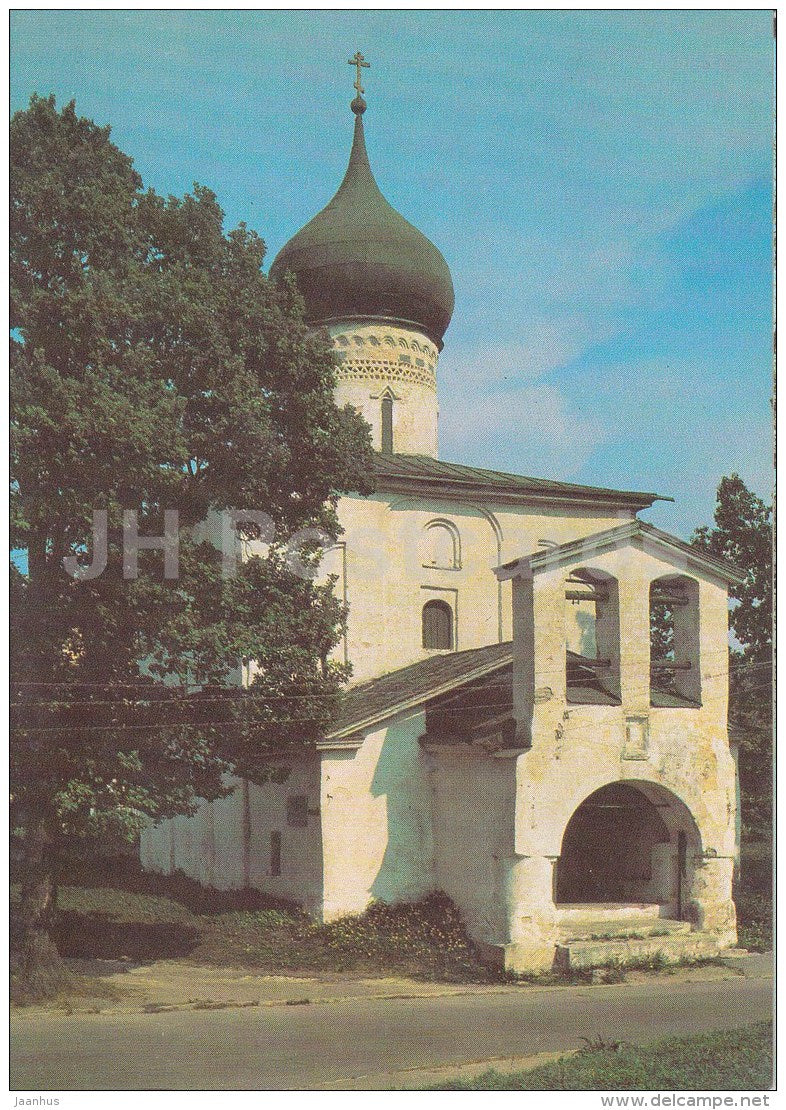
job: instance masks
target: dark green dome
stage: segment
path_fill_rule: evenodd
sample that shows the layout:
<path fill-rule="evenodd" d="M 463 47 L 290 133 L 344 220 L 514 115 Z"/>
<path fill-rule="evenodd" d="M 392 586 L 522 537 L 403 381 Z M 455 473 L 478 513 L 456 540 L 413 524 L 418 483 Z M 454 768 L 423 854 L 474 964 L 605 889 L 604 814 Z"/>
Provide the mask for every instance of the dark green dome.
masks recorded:
<path fill-rule="evenodd" d="M 351 105 L 356 115 L 353 145 L 346 174 L 334 198 L 283 247 L 271 265 L 270 277 L 279 278 L 287 271 L 291 271 L 304 298 L 309 322 L 321 323 L 344 318 L 372 317 L 406 322 L 423 331 L 440 347 L 454 308 L 454 290 L 448 265 L 437 247 L 389 205 L 378 188 L 369 164 L 365 143 L 362 116 L 366 103 L 359 97 Z"/>

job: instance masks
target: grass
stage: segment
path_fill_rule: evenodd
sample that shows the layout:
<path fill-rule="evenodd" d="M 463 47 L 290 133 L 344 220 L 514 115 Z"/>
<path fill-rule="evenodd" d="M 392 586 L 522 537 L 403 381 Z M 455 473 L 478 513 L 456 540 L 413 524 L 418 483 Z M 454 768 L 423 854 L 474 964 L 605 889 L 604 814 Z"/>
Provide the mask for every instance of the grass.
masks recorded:
<path fill-rule="evenodd" d="M 268 974 L 336 973 L 369 976 L 399 975 L 422 980 L 482 983 L 512 981 L 538 986 L 621 983 L 629 971 L 661 971 L 666 965 L 660 954 L 629 962 L 612 961 L 600 969 L 555 968 L 535 974 L 513 974 L 483 964 L 465 930 L 458 910 L 445 894 L 435 893 L 418 902 L 390 906 L 375 902 L 365 913 L 322 925 L 315 924 L 299 907 L 255 891 L 221 892 L 210 890 L 181 874 L 162 876 L 143 872 L 134 864 L 71 876 L 81 882 L 62 885 L 59 892 L 60 915 L 55 934 L 58 949 L 64 957 L 138 962 L 172 958 L 199 965 L 244 967 Z"/>
<path fill-rule="evenodd" d="M 254 891 L 214 892 L 181 875 L 167 877 L 147 874 L 131 861 L 121 868 L 117 865 L 73 871 L 59 887 L 59 919 L 54 933 L 59 951 L 64 957 L 145 962 L 161 959 L 177 959 L 204 965 L 247 967 L 269 974 L 345 973 L 374 976 L 395 974 L 422 979 L 457 982 L 490 982 L 505 976 L 481 963 L 454 904 L 443 894 L 435 893 L 418 902 L 393 906 L 375 903 L 364 913 L 324 925 L 316 924 L 297 906 Z"/>
<path fill-rule="evenodd" d="M 530 1070 L 504 1074 L 491 1069 L 474 1079 L 447 1081 L 429 1090 L 482 1091 L 542 1090 L 555 1091 L 604 1090 L 617 1091 L 636 1090 L 699 1091 L 770 1090 L 773 1082 L 772 1022 L 765 1022 L 741 1029 L 659 1041 L 647 1046 L 595 1043 L 576 1053 Z"/>

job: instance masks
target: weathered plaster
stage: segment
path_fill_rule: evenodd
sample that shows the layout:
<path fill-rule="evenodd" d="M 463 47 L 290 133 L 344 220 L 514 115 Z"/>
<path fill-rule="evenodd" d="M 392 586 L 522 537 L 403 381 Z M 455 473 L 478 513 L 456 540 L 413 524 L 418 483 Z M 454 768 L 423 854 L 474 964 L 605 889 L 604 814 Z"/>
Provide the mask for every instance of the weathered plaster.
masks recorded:
<path fill-rule="evenodd" d="M 431 800 L 425 768 L 426 757 L 418 741 L 425 728 L 424 713 L 404 715 L 366 736 L 358 751 L 325 751 L 322 756 L 321 803 L 324 862 L 324 920 L 364 910 L 373 898 L 385 901 L 416 900 L 434 888 Z"/>
<path fill-rule="evenodd" d="M 310 757 L 287 764 L 289 775 L 285 782 L 248 783 L 236 778 L 226 780 L 233 790 L 229 796 L 210 803 L 202 801 L 194 817 L 180 817 L 146 827 L 141 838 L 141 863 L 147 869 L 165 874 L 180 871 L 210 887 L 221 890 L 252 888 L 297 901 L 316 914 L 322 911 L 322 853 L 320 812 L 320 759 L 315 753 Z M 309 813 L 306 827 L 292 827 L 287 822 L 287 799 L 295 795 L 307 796 Z M 281 834 L 281 875 L 271 874 L 271 834 L 274 830 Z"/>
<path fill-rule="evenodd" d="M 555 567 L 514 579 L 514 706 L 522 742 L 531 746 L 517 758 L 516 856 L 527 862 L 528 878 L 509 925 L 511 938 L 517 937 L 517 949 L 506 954 L 511 967 L 542 967 L 546 959 L 542 936 L 556 930 L 552 863 L 560 854 L 565 829 L 577 806 L 598 788 L 621 780 L 636 784 L 658 805 L 671 834 L 669 845 L 654 862 L 655 882 L 664 894 L 664 913 L 673 910 L 674 892 L 667 873 L 676 874 L 677 835 L 682 831 L 688 838 L 685 915 L 722 945 L 735 941 L 735 913 L 731 895 L 731 878 L 735 853 L 736 775 L 727 737 L 727 604 L 725 587 L 711 575 L 691 572 L 698 592 L 702 705 L 697 708 L 651 708 L 649 678 L 649 583 L 657 577 L 685 569 L 637 545 L 596 554 L 580 562 Z M 601 571 L 615 578 L 619 591 L 619 670 L 621 706 L 572 705 L 566 699 L 564 627 L 561 620 L 566 578 L 579 568 Z M 631 751 L 631 737 L 639 735 L 639 744 Z"/>
<path fill-rule="evenodd" d="M 427 657 L 428 653 L 422 646 L 421 619 L 424 590 L 443 591 L 455 610 L 455 650 L 464 650 L 512 638 L 511 583 L 496 581 L 492 568 L 519 554 L 538 550 L 543 538 L 557 544 L 619 524 L 619 515 L 594 514 L 580 507 L 548 510 L 501 504 L 477 504 L 458 498 L 404 496 L 380 492 L 368 498 L 342 497 L 338 510 L 343 531 L 342 546 L 327 552 L 322 565 L 322 575 L 337 575 L 337 593 L 348 598 L 350 605 L 346 641 L 335 650 L 335 658 L 347 656 L 353 666 L 352 682 L 362 682 Z M 461 564 L 455 568 L 425 566 L 424 547 L 429 526 L 436 520 L 449 522 L 460 538 Z"/>

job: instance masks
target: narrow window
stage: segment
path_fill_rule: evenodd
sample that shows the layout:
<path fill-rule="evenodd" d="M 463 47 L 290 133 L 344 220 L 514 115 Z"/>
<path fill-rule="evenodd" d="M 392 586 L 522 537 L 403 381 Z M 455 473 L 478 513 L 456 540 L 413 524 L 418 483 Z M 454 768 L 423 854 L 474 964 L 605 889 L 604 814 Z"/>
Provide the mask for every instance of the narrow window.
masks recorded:
<path fill-rule="evenodd" d="M 385 395 L 381 402 L 381 449 L 382 453 L 389 454 L 393 454 L 393 401 L 391 397 Z"/>
<path fill-rule="evenodd" d="M 453 616 L 451 608 L 446 602 L 439 600 L 430 600 L 424 605 L 422 613 L 422 642 L 424 648 L 435 650 L 451 650 L 453 645 Z"/>
<path fill-rule="evenodd" d="M 270 870 L 271 876 L 281 876 L 281 835 L 280 831 L 272 831 L 270 838 Z"/>
<path fill-rule="evenodd" d="M 287 800 L 286 818 L 288 826 L 301 828 L 307 827 L 308 821 L 308 799 L 306 795 L 289 796 Z"/>
<path fill-rule="evenodd" d="M 698 582 L 683 575 L 655 579 L 650 586 L 650 673 L 651 705 L 658 707 L 688 708 L 700 705 L 701 700 L 701 683 L 699 649 L 699 605 Z"/>

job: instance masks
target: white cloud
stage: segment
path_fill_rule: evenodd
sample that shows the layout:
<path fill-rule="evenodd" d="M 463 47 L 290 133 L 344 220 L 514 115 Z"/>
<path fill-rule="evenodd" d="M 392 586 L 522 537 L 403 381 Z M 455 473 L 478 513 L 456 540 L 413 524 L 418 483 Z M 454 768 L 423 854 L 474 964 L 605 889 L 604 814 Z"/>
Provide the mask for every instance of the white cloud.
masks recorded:
<path fill-rule="evenodd" d="M 477 465 L 565 480 L 575 474 L 603 441 L 606 435 L 601 421 L 571 410 L 559 389 L 553 386 L 535 383 L 481 397 L 473 391 L 453 400 L 450 406 L 440 412 L 439 432 L 442 457 Z"/>
<path fill-rule="evenodd" d="M 440 389 L 444 396 L 452 399 L 470 392 L 477 395 L 488 395 L 499 389 L 508 389 L 536 379 L 573 361 L 588 349 L 616 333 L 616 327 L 604 321 L 594 321 L 582 316 L 551 319 L 527 318 L 515 321 L 515 342 L 483 345 L 458 343 L 446 348 L 439 365 Z"/>

